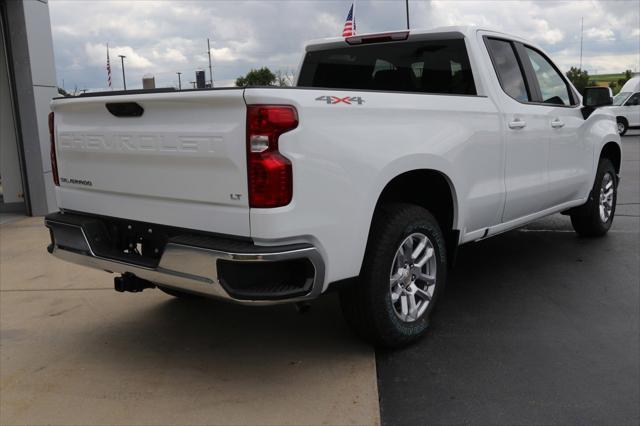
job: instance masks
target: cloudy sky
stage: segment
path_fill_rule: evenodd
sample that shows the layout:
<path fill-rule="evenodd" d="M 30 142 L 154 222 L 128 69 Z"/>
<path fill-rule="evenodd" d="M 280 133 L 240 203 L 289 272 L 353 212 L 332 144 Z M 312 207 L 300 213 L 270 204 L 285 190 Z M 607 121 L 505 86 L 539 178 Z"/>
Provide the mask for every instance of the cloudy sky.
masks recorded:
<path fill-rule="evenodd" d="M 114 88 L 123 87 L 118 53 L 125 55 L 128 88 L 140 87 L 142 74 L 155 74 L 157 86 L 177 86 L 177 71 L 182 72 L 183 83 L 193 80 L 195 69 L 207 69 L 206 38 L 211 38 L 215 86 L 231 85 L 236 77 L 244 74 L 253 67 L 268 66 L 273 70 L 295 70 L 306 40 L 340 35 L 351 0 L 161 1 L 136 0 L 114 1 L 49 0 L 58 82 L 69 90 L 80 89 L 100 90 L 106 87 L 106 44 L 110 46 Z M 534 40 L 549 52 L 563 70 L 578 65 L 580 52 L 580 20 L 584 16 L 584 66 L 591 74 L 620 72 L 626 69 L 640 70 L 640 0 L 516 1 L 512 0 L 492 1 L 410 0 L 411 26 L 417 28 L 469 24 L 491 27 Z M 402 29 L 405 25 L 404 0 L 377 1 L 357 0 L 356 16 L 359 33 Z"/>

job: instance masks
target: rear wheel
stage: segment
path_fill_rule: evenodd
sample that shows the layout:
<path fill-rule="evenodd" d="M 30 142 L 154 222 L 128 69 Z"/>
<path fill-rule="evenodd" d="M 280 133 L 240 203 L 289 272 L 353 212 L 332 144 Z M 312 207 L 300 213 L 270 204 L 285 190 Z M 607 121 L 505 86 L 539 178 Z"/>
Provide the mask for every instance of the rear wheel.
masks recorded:
<path fill-rule="evenodd" d="M 606 158 L 602 158 L 599 163 L 595 181 L 591 193 L 589 200 L 586 204 L 574 210 L 571 214 L 571 221 L 574 229 L 579 235 L 587 237 L 597 237 L 605 235 L 611 227 L 615 213 L 617 198 L 617 175 L 614 167 L 610 160 Z"/>
<path fill-rule="evenodd" d="M 628 124 L 627 120 L 621 117 L 617 117 L 617 129 L 620 136 L 622 136 L 627 133 L 628 128 Z"/>
<path fill-rule="evenodd" d="M 414 341 L 426 332 L 435 302 L 444 285 L 447 271 L 445 240 L 437 221 L 428 211 L 418 206 L 407 204 L 392 204 L 381 208 L 374 219 L 360 277 L 355 284 L 341 292 L 341 304 L 346 320 L 361 337 L 376 345 L 390 347 L 398 347 Z"/>

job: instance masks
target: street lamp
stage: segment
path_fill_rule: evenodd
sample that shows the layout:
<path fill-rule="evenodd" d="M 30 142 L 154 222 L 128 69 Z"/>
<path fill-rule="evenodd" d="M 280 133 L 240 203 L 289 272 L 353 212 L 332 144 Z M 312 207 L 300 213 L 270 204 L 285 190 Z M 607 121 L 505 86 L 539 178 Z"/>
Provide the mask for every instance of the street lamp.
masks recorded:
<path fill-rule="evenodd" d="M 175 73 L 178 75 L 179 85 L 179 90 L 181 90 L 181 75 L 182 73 L 180 72 Z"/>
<path fill-rule="evenodd" d="M 126 56 L 124 55 L 118 55 L 121 59 L 122 72 L 123 78 L 123 84 L 125 92 L 127 90 L 126 85 L 125 71 L 124 64 L 124 58 L 126 58 Z"/>

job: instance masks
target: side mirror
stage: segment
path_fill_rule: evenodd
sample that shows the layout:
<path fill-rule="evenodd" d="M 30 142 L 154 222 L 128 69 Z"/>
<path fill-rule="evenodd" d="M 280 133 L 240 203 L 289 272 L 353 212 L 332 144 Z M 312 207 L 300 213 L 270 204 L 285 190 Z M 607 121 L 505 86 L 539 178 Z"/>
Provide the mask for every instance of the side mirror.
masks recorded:
<path fill-rule="evenodd" d="M 595 108 L 603 106 L 612 105 L 613 103 L 613 99 L 611 89 L 608 87 L 587 87 L 584 91 L 583 102 L 583 106 Z"/>
<path fill-rule="evenodd" d="M 613 104 L 613 99 L 611 89 L 608 87 L 588 87 L 584 89 L 583 102 L 583 109 L 582 107 L 583 117 L 586 119 L 596 108 Z"/>

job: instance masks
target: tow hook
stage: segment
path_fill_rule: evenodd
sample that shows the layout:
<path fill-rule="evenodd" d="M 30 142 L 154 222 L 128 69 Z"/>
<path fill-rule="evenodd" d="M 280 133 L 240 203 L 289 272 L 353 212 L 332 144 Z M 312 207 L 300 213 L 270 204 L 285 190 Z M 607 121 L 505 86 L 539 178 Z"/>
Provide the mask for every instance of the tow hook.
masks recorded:
<path fill-rule="evenodd" d="M 126 273 L 122 274 L 122 276 L 114 278 L 114 289 L 119 292 L 141 292 L 145 289 L 150 288 L 154 288 L 156 287 L 152 282 L 142 279 L 131 273 Z"/>

